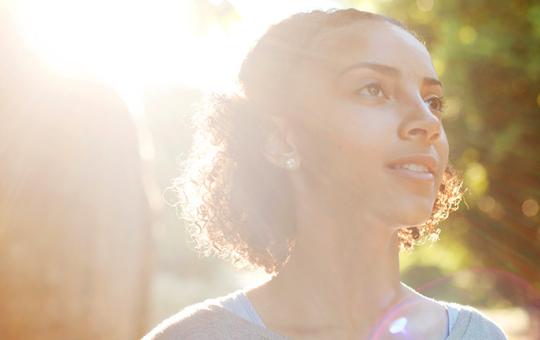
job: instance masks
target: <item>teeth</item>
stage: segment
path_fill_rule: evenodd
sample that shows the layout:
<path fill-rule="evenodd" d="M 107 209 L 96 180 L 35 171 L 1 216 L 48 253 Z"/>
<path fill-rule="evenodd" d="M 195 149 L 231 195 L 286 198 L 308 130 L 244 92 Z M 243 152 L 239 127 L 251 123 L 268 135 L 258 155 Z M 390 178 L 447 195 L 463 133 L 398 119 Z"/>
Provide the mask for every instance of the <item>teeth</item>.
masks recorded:
<path fill-rule="evenodd" d="M 410 163 L 411 164 L 400 164 L 395 166 L 395 168 L 404 168 L 412 171 L 421 172 L 429 172 L 429 170 L 426 166 L 418 164 L 414 164 Z"/>

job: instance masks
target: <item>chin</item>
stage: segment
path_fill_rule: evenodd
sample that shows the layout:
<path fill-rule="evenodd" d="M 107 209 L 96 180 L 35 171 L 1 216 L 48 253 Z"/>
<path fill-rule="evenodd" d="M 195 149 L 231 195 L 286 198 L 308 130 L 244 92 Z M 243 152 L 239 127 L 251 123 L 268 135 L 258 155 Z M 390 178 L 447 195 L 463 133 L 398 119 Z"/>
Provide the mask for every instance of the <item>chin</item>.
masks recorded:
<path fill-rule="evenodd" d="M 404 207 L 402 210 L 395 212 L 399 215 L 398 220 L 400 221 L 400 225 L 409 227 L 410 226 L 420 226 L 426 222 L 431 216 L 433 207 L 433 202 L 426 202 L 426 204 L 417 204 L 413 206 Z"/>

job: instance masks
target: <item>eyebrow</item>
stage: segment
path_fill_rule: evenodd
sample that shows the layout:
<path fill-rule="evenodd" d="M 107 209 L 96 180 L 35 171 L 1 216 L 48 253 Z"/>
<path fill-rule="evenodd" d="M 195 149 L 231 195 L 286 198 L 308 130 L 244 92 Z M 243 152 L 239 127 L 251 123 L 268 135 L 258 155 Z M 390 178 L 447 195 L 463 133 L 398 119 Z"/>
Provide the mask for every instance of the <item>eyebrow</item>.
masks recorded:
<path fill-rule="evenodd" d="M 338 78 L 342 77 L 345 74 L 353 69 L 364 68 L 370 69 L 376 72 L 384 74 L 395 78 L 399 78 L 402 74 L 400 70 L 394 67 L 382 64 L 375 63 L 369 62 L 360 62 L 349 66 L 342 70 L 338 74 Z M 422 81 L 428 85 L 436 85 L 442 87 L 442 83 L 437 79 L 430 77 L 424 77 Z"/>

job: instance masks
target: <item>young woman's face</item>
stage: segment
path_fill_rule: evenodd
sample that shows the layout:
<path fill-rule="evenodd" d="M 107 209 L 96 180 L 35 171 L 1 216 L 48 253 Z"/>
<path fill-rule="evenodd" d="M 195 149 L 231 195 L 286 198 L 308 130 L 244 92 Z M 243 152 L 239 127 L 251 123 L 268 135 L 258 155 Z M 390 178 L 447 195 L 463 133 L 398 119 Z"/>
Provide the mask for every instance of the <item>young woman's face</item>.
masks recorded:
<path fill-rule="evenodd" d="M 295 72 L 294 92 L 297 105 L 295 116 L 300 119 L 296 133 L 299 155 L 302 161 L 301 174 L 309 183 L 323 189 L 328 198 L 344 205 L 356 207 L 397 227 L 423 224 L 431 213 L 441 179 L 448 162 L 449 145 L 441 121 L 441 101 L 443 91 L 426 48 L 408 32 L 389 23 L 365 20 L 343 28 L 329 30 L 317 36 L 308 52 L 311 57 L 302 62 Z"/>

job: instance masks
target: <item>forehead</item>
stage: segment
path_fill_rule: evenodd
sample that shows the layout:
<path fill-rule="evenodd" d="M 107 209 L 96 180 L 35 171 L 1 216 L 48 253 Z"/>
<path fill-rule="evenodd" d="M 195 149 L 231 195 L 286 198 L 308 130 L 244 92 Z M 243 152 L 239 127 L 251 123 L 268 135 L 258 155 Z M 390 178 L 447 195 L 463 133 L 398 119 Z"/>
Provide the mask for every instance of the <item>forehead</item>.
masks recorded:
<path fill-rule="evenodd" d="M 359 62 L 371 62 L 395 67 L 406 75 L 436 78 L 436 73 L 433 66 L 430 55 L 425 46 L 411 34 L 398 26 L 387 22 L 375 20 L 362 20 L 343 27 L 326 29 L 317 35 L 311 43 L 308 52 L 310 58 L 331 68 L 342 69 Z"/>

